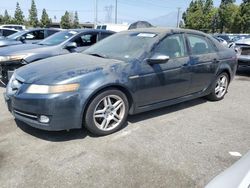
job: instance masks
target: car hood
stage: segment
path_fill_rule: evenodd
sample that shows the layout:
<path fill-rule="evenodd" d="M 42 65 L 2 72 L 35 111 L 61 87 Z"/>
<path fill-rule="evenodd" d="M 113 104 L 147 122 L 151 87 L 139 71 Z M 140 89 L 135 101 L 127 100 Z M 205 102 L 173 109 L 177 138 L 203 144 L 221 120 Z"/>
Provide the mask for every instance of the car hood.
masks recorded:
<path fill-rule="evenodd" d="M 78 78 L 84 75 L 108 68 L 113 65 L 124 62 L 122 61 L 111 59 L 107 59 L 79 53 L 73 53 L 71 54 L 63 55 L 49 58 L 42 60 L 36 62 L 25 66 L 18 69 L 15 73 L 23 82 L 31 84 L 31 83 L 42 84 L 57 84 L 73 78 Z"/>
<path fill-rule="evenodd" d="M 24 54 L 35 53 L 37 48 L 39 48 L 43 47 L 43 46 L 36 44 L 22 44 L 18 45 L 5 47 L 0 49 L 0 56 L 6 56 L 13 55 Z"/>
<path fill-rule="evenodd" d="M 0 39 L 0 47 L 8 46 L 12 45 L 23 44 L 21 41 L 13 40 L 14 39 L 9 39 L 3 38 L 5 39 Z"/>

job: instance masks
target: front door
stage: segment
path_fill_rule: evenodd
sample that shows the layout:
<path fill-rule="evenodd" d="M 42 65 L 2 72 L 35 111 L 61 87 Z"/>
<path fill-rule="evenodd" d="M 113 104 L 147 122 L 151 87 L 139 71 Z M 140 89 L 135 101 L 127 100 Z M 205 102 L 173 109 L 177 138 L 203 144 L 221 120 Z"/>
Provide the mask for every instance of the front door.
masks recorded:
<path fill-rule="evenodd" d="M 169 61 L 163 64 L 158 64 L 150 65 L 145 61 L 141 66 L 141 71 L 139 77 L 133 80 L 133 85 L 137 86 L 135 94 L 137 102 L 138 100 L 137 106 L 141 107 L 147 105 L 163 102 L 171 99 L 175 99 L 187 95 L 189 91 L 189 86 L 191 81 L 191 77 L 189 69 L 189 63 L 190 59 L 188 55 L 184 35 L 182 34 L 173 34 L 164 38 L 153 50 L 152 55 L 158 54 L 165 55 L 169 56 Z"/>

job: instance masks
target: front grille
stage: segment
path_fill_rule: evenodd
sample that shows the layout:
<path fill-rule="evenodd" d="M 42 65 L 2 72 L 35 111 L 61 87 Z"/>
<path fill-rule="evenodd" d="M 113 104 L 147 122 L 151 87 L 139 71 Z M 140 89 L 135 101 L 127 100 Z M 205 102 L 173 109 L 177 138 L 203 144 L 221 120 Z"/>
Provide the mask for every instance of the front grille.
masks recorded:
<path fill-rule="evenodd" d="M 38 116 L 37 115 L 25 112 L 24 112 L 14 109 L 13 112 L 18 115 L 31 119 L 36 120 L 38 119 Z"/>
<path fill-rule="evenodd" d="M 16 61 L 14 62 L 2 63 L 0 67 L 0 75 L 1 75 L 0 77 L 2 77 L 1 79 L 5 81 L 6 83 L 9 79 L 9 77 L 8 72 L 12 72 L 17 69 L 21 67 L 22 66 L 23 66 L 20 61 Z"/>
<path fill-rule="evenodd" d="M 250 46 L 249 48 L 243 47 L 241 50 L 241 55 L 250 55 Z"/>

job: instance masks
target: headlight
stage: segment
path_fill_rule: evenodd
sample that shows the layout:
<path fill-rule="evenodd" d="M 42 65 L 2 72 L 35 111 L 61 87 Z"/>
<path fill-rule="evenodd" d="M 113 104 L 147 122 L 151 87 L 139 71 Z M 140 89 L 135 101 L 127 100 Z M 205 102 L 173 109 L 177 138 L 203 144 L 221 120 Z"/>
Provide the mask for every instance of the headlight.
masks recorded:
<path fill-rule="evenodd" d="M 0 56 L 0 62 L 11 61 L 21 60 L 28 56 L 30 54 L 22 54 L 24 55 L 20 55 L 6 56 Z"/>
<path fill-rule="evenodd" d="M 33 94 L 51 94 L 67 92 L 71 92 L 76 91 L 78 90 L 80 85 L 76 83 L 74 84 L 57 85 L 49 86 L 51 85 L 36 85 L 34 84 L 30 85 L 26 91 L 26 93 Z"/>

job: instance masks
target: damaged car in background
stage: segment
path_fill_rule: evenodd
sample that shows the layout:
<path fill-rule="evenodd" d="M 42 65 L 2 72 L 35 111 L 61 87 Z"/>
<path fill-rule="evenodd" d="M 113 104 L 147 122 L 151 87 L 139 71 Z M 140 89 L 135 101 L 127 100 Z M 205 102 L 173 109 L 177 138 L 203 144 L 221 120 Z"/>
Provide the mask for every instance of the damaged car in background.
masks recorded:
<path fill-rule="evenodd" d="M 237 53 L 238 59 L 238 66 L 243 67 L 250 67 L 250 38 L 246 38 L 248 39 L 244 39 L 236 41 L 231 47 L 232 48 L 234 48 Z"/>
<path fill-rule="evenodd" d="M 115 32 L 103 30 L 78 29 L 74 30 L 68 30 L 59 32 L 51 36 L 36 44 L 26 44 L 13 46 L 2 48 L 0 48 L 0 79 L 3 84 L 7 83 L 14 71 L 14 70 L 23 66 L 39 60 L 54 56 L 70 53 L 77 52 L 81 52 L 86 49 L 90 46 L 106 37 L 111 35 Z"/>
<path fill-rule="evenodd" d="M 127 114 L 135 114 L 175 104 L 196 98 L 205 96 L 210 100 L 217 101 L 222 100 L 227 92 L 229 84 L 233 79 L 237 68 L 236 57 L 234 50 L 224 47 L 212 37 L 201 32 L 191 30 L 160 28 L 148 28 L 146 29 L 138 29 L 117 33 L 95 44 L 82 53 L 67 54 L 42 60 L 17 69 L 11 78 L 6 89 L 5 99 L 9 109 L 16 119 L 36 128 L 53 131 L 75 129 L 84 126 L 95 135 L 105 135 L 110 134 L 122 128 L 126 122 Z"/>

